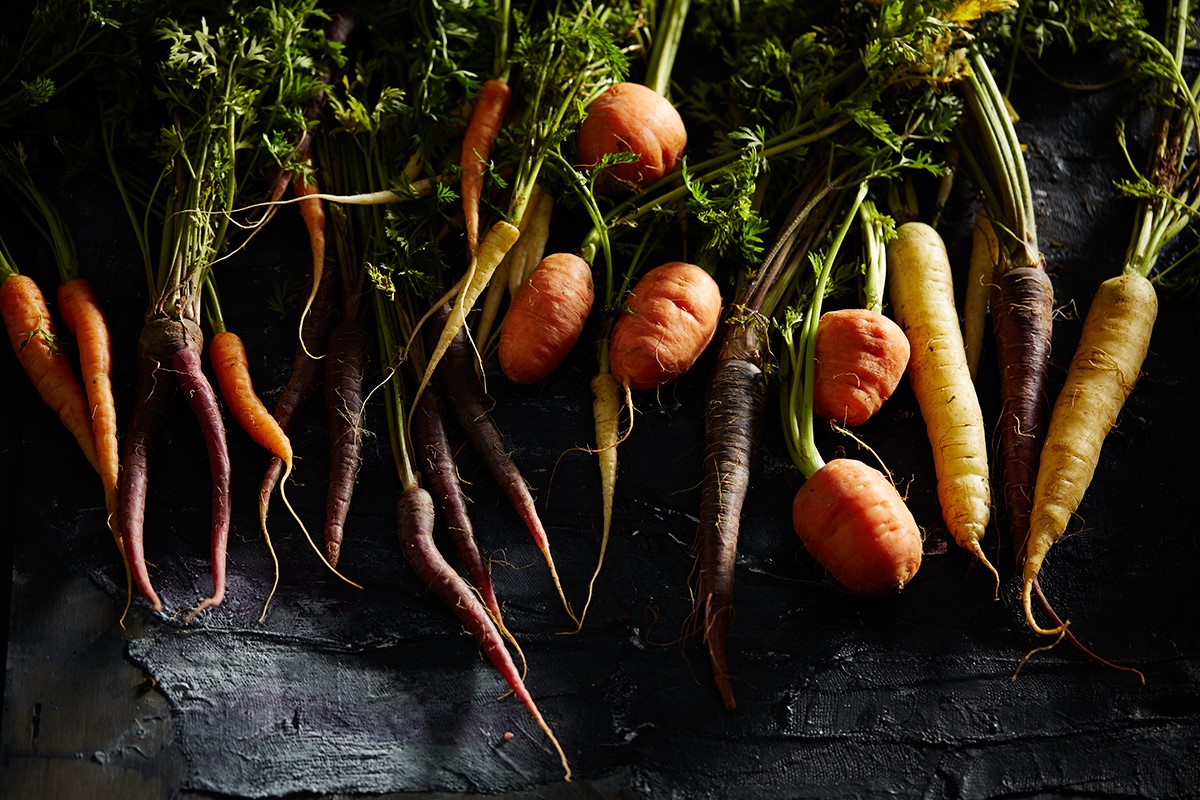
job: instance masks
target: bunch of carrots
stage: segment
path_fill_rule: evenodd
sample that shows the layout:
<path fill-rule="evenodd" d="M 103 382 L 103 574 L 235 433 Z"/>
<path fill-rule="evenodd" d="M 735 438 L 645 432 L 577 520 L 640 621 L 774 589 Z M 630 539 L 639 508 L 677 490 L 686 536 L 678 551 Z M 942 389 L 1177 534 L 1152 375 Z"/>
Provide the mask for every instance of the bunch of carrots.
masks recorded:
<path fill-rule="evenodd" d="M 1152 61 L 1146 97 L 1159 98 L 1148 165 L 1124 186 L 1140 203 L 1125 268 L 1098 291 L 1057 402 L 1046 403 L 1054 302 L 1018 132 L 990 61 L 1028 19 L 1012 2 L 854 2 L 837 14 L 818 3 L 781 12 L 773 5 L 561 1 L 514 8 L 508 1 L 422 8 L 396 3 L 326 9 L 313 0 L 235 1 L 172 18 L 92 19 L 71 52 L 97 57 L 122 36 L 142 36 L 158 61 L 114 67 L 152 82 L 155 92 L 100 114 L 105 167 L 134 227 L 150 297 L 138 346 L 135 402 L 120 425 L 104 316 L 64 221 L 30 165 L 21 132 L 5 129 L 0 173 L 51 246 L 61 279 L 56 310 L 80 353 L 73 364 L 44 296 L 0 241 L 0 309 L 20 364 L 98 473 L 111 533 L 134 590 L 156 611 L 164 610 L 144 551 L 152 458 L 174 394 L 184 396 L 201 430 L 211 468 L 211 585 L 187 618 L 223 602 L 232 500 L 225 412 L 270 455 L 257 500 L 261 532 L 276 568 L 264 615 L 283 567 L 268 525 L 275 490 L 320 559 L 336 574 L 356 544 L 351 506 L 375 391 L 380 392 L 399 484 L 396 527 L 404 560 L 470 633 L 552 743 L 569 780 L 569 760 L 524 683 L 523 660 L 458 473 L 459 436 L 469 442 L 535 542 L 566 630 L 583 631 L 613 531 L 619 445 L 635 434 L 637 409 L 709 356 L 691 627 L 706 652 L 722 704 L 737 706 L 727 652 L 740 522 L 768 400 L 773 392 L 801 488 L 791 501 L 794 529 L 806 552 L 850 593 L 889 596 L 913 582 L 922 561 L 922 532 L 891 477 L 886 452 L 824 460 L 814 419 L 852 436 L 907 378 L 926 424 L 944 530 L 1002 585 L 984 544 L 998 508 L 1019 565 L 1023 614 L 1034 631 L 1076 639 L 1042 593 L 1037 579 L 1052 543 L 1066 531 L 1147 351 L 1156 305 L 1157 257 L 1190 223 L 1200 197 L 1193 155 L 1200 99 L 1183 74 L 1189 3 L 1171 2 L 1166 37 L 1150 41 L 1139 19 L 1089 24 Z M 488 409 L 489 362 L 512 384 L 538 385 L 583 346 L 596 354 L 590 402 L 600 498 L 596 567 L 585 577 L 560 574 L 531 488 Z M 258 397 L 244 344 L 222 315 L 221 274 L 294 204 L 312 245 L 291 374 L 272 410 Z M 914 186 L 932 176 L 948 181 L 959 161 L 981 199 L 971 271 L 962 292 L 933 214 L 923 222 Z M 287 430 L 319 387 L 327 413 L 329 470 L 324 520 L 303 520 L 286 499 L 297 457 Z M 998 465 L 975 383 L 989 313 L 1001 376 Z M 676 56 L 683 45 L 711 53 L 720 77 L 675 74 Z M 445 526 L 465 575 L 439 550 L 434 530 Z M 135 125 L 153 117 L 154 146 Z M 5 85 L 0 109 L 20 98 Z M 1054 625 L 1036 621 L 1032 597 Z"/>

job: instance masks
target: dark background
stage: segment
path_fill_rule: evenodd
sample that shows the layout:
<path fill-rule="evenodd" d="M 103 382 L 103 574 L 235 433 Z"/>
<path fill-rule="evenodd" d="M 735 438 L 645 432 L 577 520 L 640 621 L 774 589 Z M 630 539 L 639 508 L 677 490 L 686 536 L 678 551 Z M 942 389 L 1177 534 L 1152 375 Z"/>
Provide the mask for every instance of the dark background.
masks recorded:
<path fill-rule="evenodd" d="M 739 708 L 722 709 L 702 649 L 688 639 L 701 444 L 701 397 L 710 357 L 672 388 L 639 396 L 634 436 L 621 447 L 614 534 L 586 629 L 573 636 L 529 538 L 466 450 L 461 459 L 481 547 L 491 558 L 498 593 L 529 661 L 528 685 L 571 759 L 576 781 L 568 787 L 544 738 L 461 627 L 401 562 L 394 532 L 395 478 L 378 401 L 368 414 L 373 429 L 348 526 L 342 569 L 366 588 L 355 591 L 328 575 L 276 501 L 271 526 L 284 574 L 267 620 L 257 622 L 271 579 L 254 505 L 266 457 L 231 423 L 234 499 L 227 602 L 186 626 L 181 618 L 209 590 L 207 462 L 194 423 L 177 401 L 151 477 L 146 551 L 167 610 L 159 618 L 137 601 L 120 628 L 124 581 L 104 520 L 99 482 L 5 351 L 2 355 L 4 542 L 12 576 L 1 764 L 4 797 L 318 797 L 497 794 L 551 797 L 1196 797 L 1200 787 L 1200 599 L 1194 589 L 1200 550 L 1193 511 L 1197 448 L 1195 347 L 1200 338 L 1198 299 L 1164 294 L 1144 375 L 1111 435 L 1077 520 L 1048 558 L 1042 585 L 1080 638 L 1104 656 L 1144 671 L 1146 683 L 1087 661 L 1065 644 L 1022 661 L 1039 644 L 1016 611 L 1010 568 L 1000 602 L 988 575 L 949 541 L 938 511 L 924 426 L 906 385 L 859 435 L 888 462 L 926 535 L 923 568 L 899 597 L 867 601 L 841 593 L 806 555 L 790 529 L 790 502 L 801 481 L 782 444 L 772 400 L 744 520 L 729 650 Z M 1092 290 L 1119 269 L 1133 209 L 1111 186 L 1126 170 L 1113 134 L 1120 90 L 1083 93 L 1028 79 L 1014 97 L 1038 203 L 1040 237 L 1059 300 L 1051 381 L 1058 390 Z M 569 597 L 580 604 L 599 544 L 599 501 L 595 462 L 573 448 L 590 444 L 591 349 L 584 347 L 543 385 L 516 389 L 489 371 L 496 415 L 536 494 Z M 308 258 L 299 220 L 285 212 L 262 238 L 219 272 L 229 326 L 249 341 L 255 384 L 270 402 L 286 379 L 297 319 L 267 310 L 263 298 Z M 80 184 L 59 198 L 114 328 L 118 399 L 127 417 L 145 290 L 125 222 L 107 188 Z M 324 421 L 314 403 L 292 432 L 299 458 L 290 496 L 311 529 L 319 529 L 324 500 Z M 943 226 L 955 263 L 965 265 L 973 205 L 963 182 Z M 48 254 L 33 245 L 22 251 L 23 270 L 54 285 Z M 988 351 L 979 390 L 989 416 L 997 402 Z M 823 453 L 858 453 L 852 440 L 822 432 Z M 1007 544 L 994 529 L 986 546 L 998 565 L 1012 564 Z M 1067 78 L 1089 75 L 1082 61 L 1061 64 Z"/>

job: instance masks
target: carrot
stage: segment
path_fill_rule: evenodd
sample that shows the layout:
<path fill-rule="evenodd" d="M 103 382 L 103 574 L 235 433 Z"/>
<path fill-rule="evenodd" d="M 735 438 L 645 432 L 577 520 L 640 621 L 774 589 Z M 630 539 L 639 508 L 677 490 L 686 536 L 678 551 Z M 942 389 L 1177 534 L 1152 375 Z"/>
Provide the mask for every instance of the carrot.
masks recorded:
<path fill-rule="evenodd" d="M 414 446 L 431 493 L 446 517 L 449 531 L 457 551 L 467 568 L 468 574 L 495 623 L 501 625 L 502 615 L 488 566 L 480 552 L 466 504 L 443 417 L 443 404 L 436 390 L 430 387 L 423 395 L 413 413 L 413 432 Z"/>
<path fill-rule="evenodd" d="M 733 325 L 721 348 L 707 391 L 705 413 L 705 438 L 699 524 L 697 534 L 700 567 L 696 600 L 715 681 L 726 708 L 733 709 L 736 704 L 726 664 L 725 637 L 731 611 L 739 522 L 750 481 L 750 468 L 762 413 L 766 404 L 766 378 L 761 365 L 755 361 L 765 349 L 766 329 L 762 320 L 752 319 Z"/>
<path fill-rule="evenodd" d="M 1052 545 L 1062 536 L 1073 514 L 1077 511 L 1099 461 L 1102 444 L 1137 381 L 1148 350 L 1159 301 L 1152 283 L 1138 272 L 1129 271 L 1103 282 L 1093 297 L 1065 383 L 1054 404 L 1040 460 L 1025 551 L 1022 600 L 1028 625 L 1037 633 L 1056 634 L 1063 628 L 1046 629 L 1037 623 L 1032 614 L 1031 601 L 1034 582 Z"/>
<path fill-rule="evenodd" d="M 556 253 L 545 257 L 514 296 L 501 331 L 498 355 L 501 368 L 508 379 L 517 384 L 533 383 L 546 377 L 558 366 L 578 341 L 591 310 L 595 296 L 590 265 L 578 256 L 566 253 Z"/>
<path fill-rule="evenodd" d="M 851 426 L 862 425 L 879 410 L 898 385 L 909 360 L 910 348 L 908 340 L 895 322 L 877 311 L 866 309 L 847 308 L 826 312 L 821 315 L 816 334 L 815 348 L 816 368 L 814 391 L 815 414 Z"/>
<path fill-rule="evenodd" d="M 397 530 L 405 560 L 416 574 L 458 618 L 480 644 L 486 655 L 547 737 L 560 759 L 564 772 L 564 780 L 571 781 L 571 770 L 564 751 L 537 706 L 507 650 L 495 624 L 469 585 L 454 571 L 437 550 L 433 537 L 435 513 L 432 497 L 425 489 L 414 486 L 404 489 L 397 503 Z"/>
<path fill-rule="evenodd" d="M 357 319 L 344 319 L 336 325 L 330 335 L 325 359 L 324 388 L 330 451 L 330 466 L 324 538 L 326 560 L 331 567 L 336 567 L 341 553 L 345 525 L 361 459 L 364 429 L 363 420 L 365 406 L 364 383 L 370 348 L 370 334 L 363 322 Z"/>
<path fill-rule="evenodd" d="M 88 461 L 99 473 L 100 467 L 87 397 L 68 359 L 58 345 L 54 324 L 43 294 L 32 278 L 10 271 L 0 284 L 0 309 L 12 348 L 44 403 L 57 414 L 61 422 L 75 438 Z"/>
<path fill-rule="evenodd" d="M 628 312 L 619 318 L 613 328 L 609 355 L 611 372 L 621 385 L 632 390 L 658 388 L 676 379 L 692 366 L 714 337 L 722 306 L 719 287 L 709 273 L 697 266 L 681 262 L 669 262 L 647 272 L 631 290 L 626 300 Z"/>
<path fill-rule="evenodd" d="M 139 343 L 138 372 L 134 411 L 125 431 L 118 491 L 118 510 L 116 520 L 133 584 L 156 612 L 162 611 L 162 603 L 152 585 L 146 565 L 144 546 L 144 518 L 148 487 L 150 463 L 156 451 L 158 439 L 168 413 L 170 401 L 176 390 L 175 382 L 165 375 L 162 363 Z"/>
<path fill-rule="evenodd" d="M 602 568 L 611 534 L 618 463 L 617 448 L 620 442 L 619 421 L 621 406 L 621 388 L 611 372 L 599 372 L 591 381 L 593 420 L 596 442 L 595 453 L 597 457 L 600 474 L 602 505 L 602 521 L 601 538 L 597 562 L 588 585 L 588 593 L 578 618 L 577 630 L 581 630 L 593 597 L 595 583 Z"/>
<path fill-rule="evenodd" d="M 286 496 L 285 486 L 293 465 L 292 445 L 282 427 L 261 401 L 253 387 L 246 350 L 240 336 L 222 329 L 212 337 L 209 343 L 210 358 L 221 395 L 230 411 L 241 427 L 251 438 L 284 464 L 281 487 L 284 504 L 291 508 Z M 264 538 L 274 564 L 275 580 L 264 606 L 260 621 L 264 619 L 279 581 L 279 564 L 263 515 L 261 520 Z"/>
<path fill-rule="evenodd" d="M 815 285 L 798 322 L 785 329 L 785 388 L 782 405 L 787 444 L 794 462 L 806 478 L 792 503 L 793 528 L 809 552 L 841 584 L 856 595 L 877 596 L 898 592 L 916 573 L 921 563 L 922 539 L 914 518 L 893 484 L 882 473 L 854 459 L 838 458 L 826 464 L 816 446 L 813 426 L 817 343 L 821 321 L 821 308 L 834 263 L 848 229 L 866 195 L 867 185 L 862 183 L 849 214 L 819 264 Z"/>
<path fill-rule="evenodd" d="M 117 434 L 116 404 L 112 388 L 112 357 L 110 336 L 106 319 L 90 283 L 85 278 L 75 278 L 60 284 L 57 291 L 59 311 L 67 328 L 75 338 L 79 353 L 80 368 L 91 414 L 91 422 L 107 510 L 110 515 L 115 512 L 117 501 L 117 486 L 120 458 Z"/>
<path fill-rule="evenodd" d="M 574 620 L 575 616 L 565 596 L 552 555 L 548 537 L 527 484 L 511 455 L 504 445 L 503 436 L 488 409 L 482 384 L 476 369 L 476 357 L 463 329 L 451 341 L 436 372 L 446 401 L 453 407 L 458 419 L 491 475 L 519 515 L 547 563 L 553 584 L 568 615 Z M 439 319 L 443 319 L 452 312 L 444 305 Z"/>
<path fill-rule="evenodd" d="M 337 292 L 333 284 L 334 271 L 324 269 L 314 291 L 315 299 L 305 320 L 301 325 L 301 341 L 297 342 L 289 379 L 272 409 L 272 414 L 283 430 L 288 431 L 298 410 L 313 393 L 320 381 L 322 363 L 312 353 L 323 350 L 335 322 L 335 301 Z M 262 481 L 259 492 L 259 505 L 260 523 L 265 528 L 271 495 L 281 476 L 285 465 L 282 459 L 273 456 Z"/>
<path fill-rule="evenodd" d="M 147 440 L 161 424 L 161 418 L 165 413 L 166 397 L 157 385 L 174 381 L 198 422 L 208 455 L 210 467 L 212 516 L 211 531 L 211 559 L 213 593 L 194 608 L 188 618 L 222 602 L 226 589 L 226 554 L 230 521 L 230 466 L 225 433 L 215 395 L 202 369 L 200 356 L 204 336 L 198 325 L 187 318 L 156 317 L 146 322 L 139 340 L 139 396 L 134 419 L 130 426 L 122 466 L 119 521 L 135 584 L 156 612 L 162 610 L 161 602 L 151 586 L 146 570 L 142 546 L 147 460 L 144 450 Z"/>
<path fill-rule="evenodd" d="M 637 156 L 634 160 L 612 165 L 605 170 L 609 179 L 604 185 L 636 189 L 648 186 L 674 170 L 687 144 L 687 132 L 682 119 L 672 103 L 656 90 L 638 83 L 622 82 L 610 86 L 587 106 L 587 114 L 577 134 L 577 149 L 579 164 L 586 166 L 598 165 L 605 156 L 617 153 L 631 153 Z"/>
<path fill-rule="evenodd" d="M 998 590 L 1000 577 L 983 552 L 981 542 L 990 518 L 990 487 L 987 459 L 987 443 L 981 408 L 968 370 L 955 308 L 951 268 L 944 243 L 935 230 L 922 222 L 908 222 L 898 227 L 896 238 L 888 244 L 888 287 L 895 317 L 908 338 L 912 349 L 907 373 L 924 418 L 933 453 L 938 495 L 945 524 L 956 542 L 974 555 L 995 576 Z"/>
<path fill-rule="evenodd" d="M 505 79 L 493 78 L 483 83 L 473 106 L 471 115 L 462 141 L 460 191 L 462 198 L 469 253 L 473 258 L 478 251 L 479 241 L 480 207 L 483 179 L 489 160 L 492 147 L 506 115 L 513 91 Z"/>
<path fill-rule="evenodd" d="M 427 365 L 416 390 L 414 400 L 418 399 L 431 379 L 439 363 L 459 332 L 465 325 L 467 316 L 488 284 L 493 274 L 507 252 L 518 241 L 519 229 L 506 221 L 498 221 L 480 243 L 477 254 L 473 257 L 467 273 L 460 282 L 455 301 L 428 359 Z"/>
<path fill-rule="evenodd" d="M 922 539 L 915 519 L 895 488 L 880 471 L 854 459 L 838 458 L 829 462 L 806 480 L 794 498 L 792 512 L 794 530 L 814 557 L 840 583 L 853 593 L 865 596 L 880 596 L 898 591 L 915 576 L 921 563 Z"/>
<path fill-rule="evenodd" d="M 994 228 L 982 208 L 976 215 L 972 236 L 972 247 L 970 255 L 965 291 L 963 317 L 963 336 L 969 371 L 974 380 L 977 376 L 982 351 L 989 292 L 999 255 L 999 244 Z"/>

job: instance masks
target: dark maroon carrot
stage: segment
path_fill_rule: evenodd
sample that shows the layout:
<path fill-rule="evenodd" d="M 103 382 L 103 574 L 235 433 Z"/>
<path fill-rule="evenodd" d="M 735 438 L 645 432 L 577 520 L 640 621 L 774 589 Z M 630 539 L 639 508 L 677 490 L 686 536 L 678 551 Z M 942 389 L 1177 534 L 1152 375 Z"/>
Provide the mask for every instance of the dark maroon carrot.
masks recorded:
<path fill-rule="evenodd" d="M 413 442 L 422 473 L 446 519 L 448 529 L 457 551 L 466 566 L 471 581 L 479 592 L 484 604 L 499 625 L 502 618 L 488 566 L 479 549 L 467 508 L 443 417 L 444 405 L 435 388 L 429 386 L 419 399 L 411 417 Z"/>
<path fill-rule="evenodd" d="M 497 627 L 469 584 L 459 576 L 440 554 L 433 539 L 435 516 L 434 502 L 429 492 L 417 485 L 402 491 L 397 503 L 397 530 L 405 560 L 418 577 L 458 618 L 479 643 L 485 654 L 548 738 L 560 758 L 565 773 L 564 780 L 571 781 L 571 770 L 563 750 L 526 687 Z"/>
<path fill-rule="evenodd" d="M 157 612 L 162 608 L 161 601 L 153 589 L 146 570 L 143 543 L 145 506 L 149 456 L 153 449 L 153 439 L 166 413 L 168 387 L 174 384 L 183 393 L 200 427 L 209 458 L 212 502 L 211 565 L 214 589 L 192 612 L 189 619 L 204 609 L 221 604 L 226 590 L 226 556 L 230 519 L 230 466 L 224 426 L 215 394 L 202 368 L 201 355 L 203 336 L 198 324 L 186 318 L 156 317 L 146 323 L 139 341 L 139 400 L 128 432 L 119 491 L 119 523 L 135 585 Z"/>
<path fill-rule="evenodd" d="M 726 707 L 732 709 L 736 704 L 728 674 L 725 653 L 725 634 L 731 609 L 736 551 L 742 509 L 749 486 L 750 468 L 760 420 L 766 401 L 766 382 L 762 367 L 766 331 L 760 323 L 750 322 L 741 326 L 724 341 L 709 385 L 705 413 L 705 443 L 699 526 L 697 536 L 700 565 L 696 603 L 718 690 Z"/>
<path fill-rule="evenodd" d="M 170 401 L 175 391 L 175 382 L 165 375 L 160 361 L 140 347 L 138 362 L 138 377 L 133 415 L 125 432 L 118 486 L 118 509 L 116 521 L 129 565 L 133 584 L 156 612 L 162 609 L 161 601 L 154 589 L 148 574 L 144 551 L 144 519 L 150 463 L 157 447 L 158 437 L 167 416 Z"/>
<path fill-rule="evenodd" d="M 296 347 L 290 376 L 272 410 L 272 414 L 285 432 L 289 430 L 293 420 L 299 410 L 315 391 L 321 379 L 322 363 L 312 354 L 323 352 L 336 320 L 335 308 L 337 292 L 334 280 L 335 270 L 322 270 L 319 282 L 313 292 L 314 300 L 302 325 L 301 340 Z M 265 527 L 271 496 L 283 472 L 284 465 L 281 459 L 273 456 L 260 486 L 259 497 L 260 520 Z"/>
<path fill-rule="evenodd" d="M 436 374 L 445 399 L 454 410 L 461 424 L 489 472 L 520 516 L 549 567 L 550 575 L 564 608 L 573 621 L 579 622 L 566 598 L 552 557 L 548 538 L 529 488 L 509 451 L 505 448 L 503 436 L 489 410 L 486 395 L 476 367 L 477 358 L 464 329 L 459 329 L 436 369 Z M 440 319 L 444 321 L 449 316 L 449 305 L 441 309 Z"/>
<path fill-rule="evenodd" d="M 330 449 L 330 466 L 324 538 L 326 557 L 330 566 L 336 567 L 344 538 L 344 528 L 361 460 L 364 428 L 363 417 L 365 404 L 364 381 L 370 352 L 371 332 L 359 319 L 343 319 L 334 328 L 329 338 L 324 370 L 324 396 L 327 412 Z"/>

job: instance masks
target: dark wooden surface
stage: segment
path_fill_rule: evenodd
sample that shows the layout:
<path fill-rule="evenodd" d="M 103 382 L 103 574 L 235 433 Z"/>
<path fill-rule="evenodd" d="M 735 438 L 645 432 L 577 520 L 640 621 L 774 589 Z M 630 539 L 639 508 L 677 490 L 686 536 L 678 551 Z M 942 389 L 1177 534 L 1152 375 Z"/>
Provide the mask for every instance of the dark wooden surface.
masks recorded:
<path fill-rule="evenodd" d="M 576 783 L 560 784 L 556 760 L 495 676 L 454 621 L 400 564 L 390 521 L 396 488 L 384 441 L 372 442 L 357 496 L 346 568 L 369 585 L 353 594 L 305 560 L 305 545 L 280 522 L 277 540 L 288 568 L 271 616 L 256 624 L 267 578 L 252 505 L 262 457 L 242 436 L 231 435 L 236 477 L 230 600 L 187 627 L 178 618 L 206 581 L 206 472 L 191 419 L 176 411 L 152 483 L 148 547 L 171 608 L 158 618 L 139 603 L 119 628 L 123 594 L 94 476 L 18 373 L 11 352 L 0 356 L 3 415 L 4 546 L 11 549 L 11 603 L 0 750 L 0 795 L 6 798 L 453 797 L 491 796 L 705 798 L 726 797 L 1191 798 L 1200 778 L 1200 597 L 1193 590 L 1200 543 L 1191 500 L 1198 482 L 1195 345 L 1200 339 L 1200 302 L 1193 296 L 1165 301 L 1142 379 L 1110 440 L 1078 522 L 1048 559 L 1044 585 L 1089 645 L 1146 673 L 1147 683 L 1095 666 L 1064 646 L 1034 655 L 1013 681 L 1023 655 L 1042 642 L 1024 631 L 1008 580 L 997 603 L 988 577 L 947 539 L 938 516 L 920 415 L 904 388 L 862 434 L 901 478 L 927 539 L 922 571 L 901 596 L 880 602 L 845 597 L 810 560 L 788 529 L 788 506 L 799 480 L 768 414 L 744 528 L 729 656 L 741 705 L 733 714 L 720 708 L 700 648 L 677 640 L 687 621 L 697 495 L 700 374 L 659 396 L 640 397 L 637 433 L 623 447 L 615 536 L 587 631 L 565 637 L 536 555 L 473 463 L 465 462 L 483 547 L 495 556 L 498 591 L 530 659 L 530 685 L 576 766 Z M 1131 210 L 1110 188 L 1123 166 L 1112 137 L 1113 96 L 1079 95 L 1044 86 L 1018 101 L 1047 256 L 1060 301 L 1052 380 L 1059 382 L 1092 289 L 1118 268 Z M 545 509 L 569 592 L 578 597 L 590 573 L 597 543 L 593 465 L 563 452 L 590 439 L 586 386 L 592 365 L 586 347 L 559 377 L 527 390 L 493 382 L 499 418 Z M 304 263 L 302 244 L 289 232 L 263 242 L 224 282 L 231 316 L 254 343 L 256 378 L 264 389 L 281 385 L 291 353 L 290 321 L 273 319 L 260 302 L 285 264 Z M 131 252 L 108 208 L 72 204 L 115 323 L 121 400 L 128 401 L 136 326 L 145 299 L 136 270 L 115 268 Z M 293 499 L 308 520 L 320 510 L 322 422 L 310 411 L 296 433 L 308 460 Z M 945 223 L 956 264 L 963 263 L 970 208 L 959 208 Z M 993 530 L 988 546 L 1002 559 L 1008 551 Z"/>

